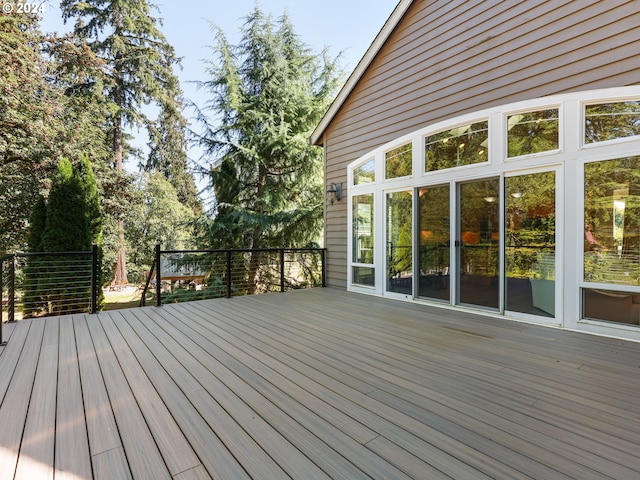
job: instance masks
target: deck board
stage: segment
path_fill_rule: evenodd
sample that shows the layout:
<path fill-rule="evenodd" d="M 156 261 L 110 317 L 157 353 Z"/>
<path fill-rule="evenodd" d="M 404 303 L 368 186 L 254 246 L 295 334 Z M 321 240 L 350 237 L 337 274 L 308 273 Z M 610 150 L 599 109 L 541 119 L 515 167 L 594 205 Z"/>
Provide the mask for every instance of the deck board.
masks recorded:
<path fill-rule="evenodd" d="M 169 479 L 170 475 L 167 467 L 123 372 L 106 334 L 103 326 L 109 324 L 108 319 L 94 317 L 87 321 L 91 337 L 95 347 L 98 361 L 109 399 L 109 404 L 113 412 L 117 427 L 133 478 Z M 107 472 L 99 476 L 106 476 Z"/>
<path fill-rule="evenodd" d="M 104 465 L 113 469 L 111 478 L 118 479 L 132 478 L 117 427 L 113 410 L 111 406 L 93 342 L 89 330 L 86 316 L 74 316 L 73 321 L 79 370 L 87 428 L 93 475 L 97 478 L 109 478 L 109 472 L 104 469 Z"/>
<path fill-rule="evenodd" d="M 25 327 L 29 329 L 14 372 L 2 372 L 6 374 L 13 374 L 0 410 L 0 472 L 5 472 L 13 479 L 19 458 L 19 451 L 22 441 L 22 436 L 27 418 L 27 413 L 32 395 L 36 370 L 43 338 L 45 321 L 39 321 Z M 48 466 L 40 466 L 36 459 L 32 464 L 38 468 L 38 472 L 46 471 Z M 22 460 L 26 462 L 30 459 L 26 457 Z"/>
<path fill-rule="evenodd" d="M 137 351 L 153 352 L 153 358 L 147 354 L 140 357 L 141 364 L 158 390 L 175 420 L 180 425 L 185 437 L 193 447 L 195 453 L 200 459 L 206 471 L 210 472 L 209 478 L 236 478 L 240 480 L 249 478 L 242 466 L 228 451 L 221 440 L 203 419 L 189 399 L 191 393 L 202 389 L 201 385 L 177 363 L 171 353 L 133 314 L 132 310 L 121 312 L 126 321 L 119 325 L 120 329 L 130 345 Z M 195 468 L 201 479 L 203 469 Z M 172 373 L 178 381 L 174 382 Z M 164 364 L 165 368 L 158 368 Z"/>
<path fill-rule="evenodd" d="M 72 316 L 60 317 L 60 339 L 56 405 L 57 403 L 56 423 L 59 427 L 57 433 L 55 447 L 55 479 L 73 480 L 75 478 L 90 478 L 92 474 L 91 460 L 83 400 L 76 343 Z"/>
<path fill-rule="evenodd" d="M 0 478 L 89 479 L 336 479 L 538 479 L 640 479 L 640 344 L 524 324 L 475 314 L 318 288 L 305 291 L 215 300 L 16 322 L 4 330 L 7 345 L 0 348 Z"/>
<path fill-rule="evenodd" d="M 51 400 L 56 399 L 58 367 L 59 321 L 55 318 L 50 318 L 46 320 L 33 387 L 33 392 L 42 392 L 42 395 L 32 395 L 30 401 L 21 443 L 20 454 L 15 474 L 15 480 L 28 480 L 33 479 L 32 465 L 35 460 L 39 466 L 38 478 L 45 480 L 54 478 L 54 465 L 56 414 L 56 402 Z"/>
<path fill-rule="evenodd" d="M 251 407 L 257 403 L 266 409 L 270 406 L 268 400 L 261 396 L 251 385 L 244 382 L 234 371 L 239 364 L 233 363 L 229 365 L 221 355 L 210 354 L 207 348 L 209 346 L 199 334 L 179 321 L 169 325 L 166 321 L 156 324 L 160 328 L 164 327 L 171 331 L 172 337 L 189 348 L 178 353 L 183 364 L 189 363 L 194 368 L 202 368 L 206 365 L 211 373 L 203 373 L 204 387 L 235 420 L 247 436 L 242 443 L 253 441 L 256 445 L 253 460 L 256 464 L 253 470 L 262 471 L 259 475 L 265 475 L 266 465 L 270 457 L 284 471 L 280 473 L 269 473 L 266 478 L 276 478 L 284 472 L 294 478 L 323 479 L 328 477 L 314 464 L 305 457 L 295 454 L 297 446 L 292 444 L 264 419 L 263 415 Z M 204 392 L 195 392 L 196 396 L 205 396 Z"/>
<path fill-rule="evenodd" d="M 124 375 L 152 437 L 156 444 L 171 476 L 196 468 L 201 463 L 160 396 L 156 388 L 140 365 L 146 355 L 151 354 L 143 350 L 137 349 L 134 354 L 116 325 L 116 320 L 119 320 L 119 312 L 115 312 L 111 317 L 102 319 L 101 323 Z"/>
<path fill-rule="evenodd" d="M 304 388 L 310 388 L 307 381 L 298 377 L 299 385 L 276 371 L 278 361 L 255 350 L 252 355 L 247 354 L 246 345 L 232 343 L 233 339 L 228 337 L 224 340 L 222 330 L 209 330 L 203 326 L 211 322 L 199 323 L 197 317 L 192 317 L 198 331 L 203 337 L 207 350 L 217 358 L 225 359 L 228 366 L 243 380 L 239 387 L 250 384 L 267 402 L 256 399 L 252 402 L 252 407 L 273 425 L 280 427 L 281 433 L 299 448 L 333 478 L 355 479 L 364 478 L 377 474 L 387 478 L 407 479 L 402 472 L 370 452 L 362 445 L 378 436 L 375 432 L 357 423 L 353 419 L 309 393 Z M 285 405 L 289 407 L 286 412 L 272 407 L 274 404 Z M 243 388 L 242 396 L 249 398 L 253 397 Z M 289 425 L 300 425 L 294 429 Z"/>

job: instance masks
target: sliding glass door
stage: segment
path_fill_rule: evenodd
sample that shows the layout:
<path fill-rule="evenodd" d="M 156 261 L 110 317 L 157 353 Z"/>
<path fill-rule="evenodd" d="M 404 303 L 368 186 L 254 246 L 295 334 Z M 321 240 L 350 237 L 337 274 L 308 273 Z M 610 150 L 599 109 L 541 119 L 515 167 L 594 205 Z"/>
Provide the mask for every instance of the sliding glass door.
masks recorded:
<path fill-rule="evenodd" d="M 457 255 L 458 275 L 457 281 L 458 291 L 457 303 L 480 306 L 495 309 L 499 308 L 500 288 L 500 198 L 499 178 L 481 180 L 458 185 L 458 237 L 455 242 Z"/>
<path fill-rule="evenodd" d="M 420 271 L 418 290 L 418 296 L 450 302 L 450 233 L 451 229 L 450 220 L 450 188 L 448 184 L 442 186 L 426 187 L 418 189 L 419 203 L 419 215 L 418 226 L 419 256 L 418 263 Z"/>
<path fill-rule="evenodd" d="M 386 198 L 386 270 L 387 274 L 386 285 L 386 291 L 409 295 L 413 293 L 412 212 L 412 190 L 387 193 Z"/>
<path fill-rule="evenodd" d="M 506 272 L 505 293 L 505 310 L 547 317 L 555 317 L 556 263 L 556 180 L 554 171 L 509 177 L 505 178 L 505 217 L 506 221 L 505 258 Z"/>

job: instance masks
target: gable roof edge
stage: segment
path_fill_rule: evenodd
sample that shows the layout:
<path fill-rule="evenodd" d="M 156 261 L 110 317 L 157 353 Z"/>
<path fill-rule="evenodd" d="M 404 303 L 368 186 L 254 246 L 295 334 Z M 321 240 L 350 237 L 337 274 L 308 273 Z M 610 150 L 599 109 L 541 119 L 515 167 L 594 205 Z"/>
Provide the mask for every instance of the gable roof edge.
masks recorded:
<path fill-rule="evenodd" d="M 309 138 L 310 145 L 321 145 L 320 140 L 326 129 L 366 70 L 378 53 L 409 7 L 413 2 L 413 0 L 401 0 L 398 4 L 374 40 L 329 107 Z"/>

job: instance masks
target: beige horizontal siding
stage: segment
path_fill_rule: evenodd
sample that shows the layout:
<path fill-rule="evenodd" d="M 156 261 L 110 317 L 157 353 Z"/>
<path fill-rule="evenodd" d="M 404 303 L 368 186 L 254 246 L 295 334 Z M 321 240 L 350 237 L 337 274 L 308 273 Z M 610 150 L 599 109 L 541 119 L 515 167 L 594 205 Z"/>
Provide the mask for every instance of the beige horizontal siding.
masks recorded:
<path fill-rule="evenodd" d="M 497 2 L 485 0 L 442 0 L 426 1 L 416 0 L 398 24 L 325 130 L 324 137 L 326 181 L 346 184 L 346 166 L 366 153 L 389 141 L 430 124 L 483 108 L 565 92 L 640 84 L 640 1 L 594 0 L 551 0 L 541 1 L 505 0 Z M 326 244 L 330 251 L 328 265 L 331 281 L 341 285 L 346 282 L 346 268 L 340 262 L 346 262 L 346 204 L 344 200 L 326 210 Z"/>
<path fill-rule="evenodd" d="M 628 12 L 622 6 L 612 9 L 603 2 L 598 2 L 589 9 L 574 15 L 591 19 L 595 17 L 600 20 L 587 23 L 583 21 L 577 26 L 578 32 L 564 28 L 558 22 L 550 23 L 558 32 L 547 36 L 544 42 L 536 39 L 544 34 L 543 28 L 560 13 L 554 12 L 534 18 L 535 28 L 515 23 L 517 18 L 510 21 L 514 26 L 506 32 L 472 46 L 463 43 L 462 48 L 447 48 L 444 52 L 434 53 L 434 49 L 428 43 L 405 48 L 406 52 L 391 58 L 372 75 L 365 75 L 343 108 L 344 115 L 336 116 L 331 126 L 333 148 L 340 148 L 343 143 L 353 144 L 353 130 L 376 137 L 393 125 L 392 138 L 399 132 L 406 133 L 406 128 L 399 127 L 398 120 L 411 123 L 415 128 L 471 110 L 566 91 L 593 88 L 593 82 L 605 81 L 607 86 L 617 86 L 623 84 L 618 80 L 612 81 L 608 77 L 614 72 L 630 71 L 635 73 L 632 78 L 623 80 L 634 83 L 640 80 L 637 75 L 638 61 L 628 58 L 637 52 L 640 15 L 637 11 Z M 575 2 L 570 2 L 566 9 L 575 10 Z M 380 61 L 376 59 L 370 68 L 375 69 Z M 488 49 L 482 55 L 477 51 L 482 48 Z M 520 2 L 532 5 L 537 2 Z"/>
<path fill-rule="evenodd" d="M 347 231 L 346 227 L 347 221 L 348 189 L 346 169 L 341 166 L 342 162 L 326 162 L 327 158 L 332 154 L 332 150 L 325 140 L 325 174 L 326 188 L 332 183 L 342 184 L 342 199 L 332 205 L 327 201 L 325 208 L 325 219 L 324 240 L 327 251 L 327 257 L 326 282 L 328 286 L 345 288 L 347 275 L 346 269 L 347 259 Z"/>

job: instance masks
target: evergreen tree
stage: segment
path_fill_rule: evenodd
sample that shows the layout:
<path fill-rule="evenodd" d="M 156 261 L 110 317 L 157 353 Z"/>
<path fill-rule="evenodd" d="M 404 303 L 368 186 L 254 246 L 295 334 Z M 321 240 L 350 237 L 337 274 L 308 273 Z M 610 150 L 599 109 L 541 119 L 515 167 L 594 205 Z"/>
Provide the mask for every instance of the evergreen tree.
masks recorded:
<path fill-rule="evenodd" d="M 42 244 L 45 252 L 68 252 L 87 251 L 91 249 L 91 237 L 83 186 L 79 178 L 74 175 L 72 164 L 69 160 L 63 159 L 59 163 L 57 172 L 53 179 L 52 185 L 47 204 L 46 225 L 42 237 Z M 49 277 L 42 281 L 49 285 L 45 292 L 48 298 L 50 309 L 49 313 L 57 315 L 77 311 L 75 307 L 83 292 L 76 290 L 74 278 L 78 275 L 77 268 L 79 259 L 66 256 L 62 257 L 47 257 Z"/>
<path fill-rule="evenodd" d="M 91 243 L 101 247 L 103 242 L 102 217 L 100 206 L 100 199 L 95 175 L 88 157 L 84 157 L 73 167 L 74 177 L 77 178 L 83 191 L 84 203 L 84 207 L 82 212 L 89 227 L 89 234 Z"/>
<path fill-rule="evenodd" d="M 319 238 L 322 226 L 322 155 L 319 148 L 308 145 L 308 138 L 333 98 L 339 84 L 336 60 L 330 61 L 326 55 L 313 55 L 297 36 L 286 14 L 275 23 L 257 7 L 246 19 L 238 46 L 229 45 L 222 31 L 217 30 L 216 60 L 209 63 L 207 71 L 212 78 L 200 84 L 212 95 L 206 107 L 222 120 L 216 128 L 202 111 L 201 119 L 206 131 L 200 140 L 208 158 L 216 165 L 211 176 L 217 202 L 212 221 L 201 220 L 200 225 L 204 243 L 210 247 L 264 248 L 269 247 L 298 247 L 311 244 Z M 257 273 L 256 259 L 251 259 L 250 281 Z"/>
<path fill-rule="evenodd" d="M 27 260 L 24 270 L 25 279 L 24 282 L 23 305 L 23 314 L 24 318 L 29 318 L 35 316 L 44 309 L 44 299 L 38 287 L 41 273 L 42 261 L 38 257 L 30 256 Z M 27 240 L 28 253 L 43 252 L 43 236 L 46 226 L 46 203 L 43 196 L 39 195 L 32 212 L 29 221 L 29 228 Z"/>
<path fill-rule="evenodd" d="M 94 243 L 100 246 L 102 239 L 102 222 L 97 185 L 89 160 L 85 158 L 80 161 L 74 167 L 68 159 L 62 159 L 53 178 L 50 192 L 46 204 L 42 196 L 38 201 L 32 213 L 29 234 L 29 247 L 31 252 L 69 252 L 90 251 Z M 87 278 L 87 256 L 72 257 L 68 256 L 60 257 L 53 256 L 38 260 L 27 269 L 26 296 L 34 300 L 25 309 L 30 316 L 39 313 L 44 309 L 45 297 L 48 304 L 48 313 L 59 314 L 84 310 L 86 302 L 90 295 L 91 288 L 81 277 Z M 44 275 L 45 269 L 41 268 L 45 264 L 48 275 Z"/>
<path fill-rule="evenodd" d="M 71 162 L 67 159 L 62 159 L 59 163 L 57 171 L 53 181 L 47 204 L 46 226 L 43 235 L 42 244 L 45 252 L 87 251 L 91 249 L 91 229 L 88 219 L 87 207 L 84 188 L 79 177 L 74 174 Z"/>
<path fill-rule="evenodd" d="M 36 16 L 15 14 L 9 15 L 0 14 L 0 204 L 7 208 L 0 209 L 0 251 L 25 247 L 27 221 L 35 200 L 43 187 L 43 183 L 56 166 L 52 156 L 57 131 L 59 107 L 54 92 L 44 79 L 45 63 L 40 54 L 41 36 Z"/>
<path fill-rule="evenodd" d="M 163 110 L 179 114 L 179 109 L 173 108 L 178 89 L 177 80 L 172 69 L 178 62 L 173 49 L 168 43 L 158 28 L 159 20 L 151 15 L 155 6 L 144 0 L 133 2 L 97 0 L 62 0 L 61 7 L 64 19 L 76 18 L 75 33 L 79 38 L 84 39 L 93 51 L 106 63 L 111 81 L 106 88 L 106 93 L 116 106 L 108 117 L 110 139 L 112 143 L 113 165 L 116 171 L 122 171 L 125 146 L 125 136 L 124 131 L 127 126 L 152 126 L 153 122 L 142 113 L 142 106 L 153 102 Z M 114 271 L 114 283 L 120 284 L 127 283 L 124 232 L 124 221 L 121 216 L 118 220 L 119 240 L 119 250 Z"/>
<path fill-rule="evenodd" d="M 0 15 L 0 132 L 0 202 L 11 207 L 0 210 L 0 251 L 26 248 L 27 220 L 39 192 L 48 192 L 50 179 L 55 171 L 58 160 L 64 157 L 74 159 L 88 153 L 98 169 L 107 162 L 109 151 L 105 144 L 104 116 L 109 109 L 109 102 L 102 94 L 101 84 L 107 79 L 102 73 L 104 64 L 87 48 L 77 44 L 71 36 L 60 37 L 45 36 L 41 33 L 37 17 L 30 15 Z M 114 176 L 105 176 L 105 180 L 111 181 Z"/>
<path fill-rule="evenodd" d="M 175 188 L 180 202 L 197 213 L 201 213 L 202 205 L 198 197 L 194 176 L 190 173 L 187 163 L 187 142 L 186 138 L 187 126 L 186 118 L 180 113 L 183 103 L 180 96 L 176 95 L 172 102 L 164 107 L 155 121 L 149 127 L 149 153 L 146 164 L 142 166 L 142 170 L 148 173 L 160 172 L 169 183 Z"/>
<path fill-rule="evenodd" d="M 101 309 L 104 303 L 104 295 L 102 290 L 103 278 L 103 224 L 99 193 L 95 176 L 90 162 L 87 157 L 83 157 L 74 167 L 74 175 L 79 181 L 83 191 L 84 203 L 84 214 L 88 225 L 90 238 L 92 245 L 96 245 L 98 250 L 98 256 L 97 263 L 98 267 L 96 288 L 99 288 L 98 297 L 98 308 Z"/>

